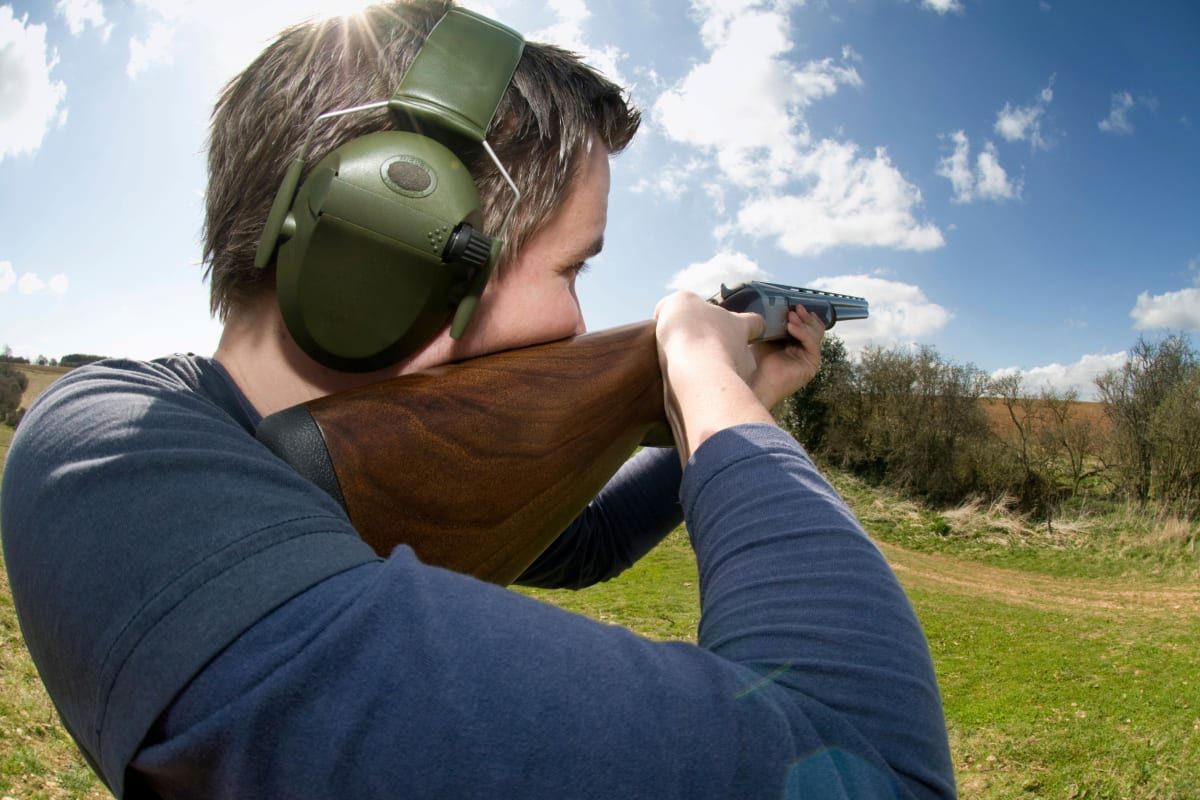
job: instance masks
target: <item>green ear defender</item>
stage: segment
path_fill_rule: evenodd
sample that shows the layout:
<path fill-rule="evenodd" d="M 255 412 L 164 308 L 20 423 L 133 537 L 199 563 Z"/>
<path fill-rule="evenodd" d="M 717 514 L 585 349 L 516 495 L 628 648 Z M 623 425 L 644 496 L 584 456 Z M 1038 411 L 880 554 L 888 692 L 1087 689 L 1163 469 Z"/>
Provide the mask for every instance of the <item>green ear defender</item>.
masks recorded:
<path fill-rule="evenodd" d="M 317 120 L 387 107 L 400 130 L 378 132 L 350 140 L 316 164 L 301 185 L 304 157 L 291 162 L 269 213 L 254 263 L 262 269 L 275 256 L 278 301 L 288 330 L 300 347 L 320 364 L 344 371 L 365 372 L 393 364 L 431 340 L 452 317 L 451 336 L 462 336 L 493 268 L 501 244 L 484 233 L 481 206 L 473 178 L 450 147 L 461 141 L 479 143 L 496 160 L 484 137 L 525 45 L 519 34 L 482 16 L 455 7 L 435 26 L 390 100 L 321 115 Z M 519 194 L 503 166 L 495 162 L 517 198 Z"/>

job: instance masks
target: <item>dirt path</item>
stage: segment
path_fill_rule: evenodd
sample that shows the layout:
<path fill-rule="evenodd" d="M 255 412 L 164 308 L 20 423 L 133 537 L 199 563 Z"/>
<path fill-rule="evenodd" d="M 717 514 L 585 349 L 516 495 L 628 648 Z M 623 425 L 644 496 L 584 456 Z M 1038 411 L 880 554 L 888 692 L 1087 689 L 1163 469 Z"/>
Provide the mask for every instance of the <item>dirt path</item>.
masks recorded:
<path fill-rule="evenodd" d="M 1044 609 L 1068 607 L 1083 610 L 1175 616 L 1186 615 L 1200 616 L 1200 586 L 1191 585 L 1175 587 L 1153 584 L 1137 579 L 1095 579 L 1061 578 L 983 564 L 976 561 L 938 553 L 920 553 L 880 542 L 880 547 L 903 583 L 919 583 L 927 588 L 1001 600 L 1010 603 Z"/>

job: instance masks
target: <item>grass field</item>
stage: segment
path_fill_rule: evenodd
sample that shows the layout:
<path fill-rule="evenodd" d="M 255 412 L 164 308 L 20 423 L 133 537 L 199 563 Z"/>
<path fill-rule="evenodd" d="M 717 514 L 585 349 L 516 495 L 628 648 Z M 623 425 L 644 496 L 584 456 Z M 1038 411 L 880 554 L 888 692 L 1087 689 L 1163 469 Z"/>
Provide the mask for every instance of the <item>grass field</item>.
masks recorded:
<path fill-rule="evenodd" d="M 23 392 L 19 406 L 28 409 L 35 398 L 48 386 L 55 380 L 68 372 L 71 368 L 52 366 L 44 366 L 28 364 L 18 364 L 18 368 L 28 377 L 28 384 Z"/>
<path fill-rule="evenodd" d="M 1197 526 L 1170 520 L 1144 520 L 1132 514 L 1093 515 L 1045 532 L 996 508 L 934 513 L 840 477 L 837 485 L 884 550 L 911 597 L 929 638 L 942 690 L 962 798 L 1094 798 L 1176 800 L 1200 797 L 1200 556 L 1197 552 Z M 21 644 L 6 581 L 0 581 L 0 798 L 86 798 L 106 796 L 67 740 Z M 636 567 L 612 582 L 581 592 L 527 591 L 531 595 L 607 622 L 624 625 L 653 638 L 692 640 L 698 619 L 696 572 L 684 532 L 678 530 Z M 6 451 L 10 430 L 0 427 L 0 456 Z"/>

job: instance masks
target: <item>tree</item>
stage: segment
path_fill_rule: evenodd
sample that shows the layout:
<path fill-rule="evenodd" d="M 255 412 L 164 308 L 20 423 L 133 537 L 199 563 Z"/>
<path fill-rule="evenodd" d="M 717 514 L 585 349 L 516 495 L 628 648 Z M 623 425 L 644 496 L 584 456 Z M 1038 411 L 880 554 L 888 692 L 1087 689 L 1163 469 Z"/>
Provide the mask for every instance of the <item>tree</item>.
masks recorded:
<path fill-rule="evenodd" d="M 22 395 L 28 384 L 28 377 L 19 369 L 6 362 L 0 362 L 0 422 L 16 426 L 14 421 L 19 418 L 19 408 Z"/>
<path fill-rule="evenodd" d="M 1168 391 L 1151 416 L 1148 435 L 1151 452 L 1154 496 L 1181 514 L 1194 515 L 1200 512 L 1200 368 L 1193 364 Z"/>
<path fill-rule="evenodd" d="M 960 500 L 975 488 L 978 479 L 975 452 L 989 434 L 989 426 L 979 401 L 987 385 L 987 375 L 972 365 L 958 365 L 945 361 L 933 348 L 923 347 L 915 351 L 888 350 L 868 346 L 854 370 L 850 389 L 830 409 L 830 422 L 822 451 L 832 461 L 876 480 L 882 480 L 936 502 Z"/>
<path fill-rule="evenodd" d="M 1045 440 L 1041 433 L 1045 430 L 1044 410 L 1037 399 L 1024 390 L 1023 377 L 1018 373 L 1011 373 L 992 379 L 989 384 L 989 393 L 996 397 L 1005 409 L 1013 431 L 1012 435 L 1000 435 L 996 438 L 1005 457 L 1005 463 L 1015 465 L 1019 474 L 1010 479 L 1015 485 L 1004 487 L 1004 491 L 1013 491 L 1022 507 L 1038 512 L 1047 511 L 1054 491 L 1054 458 L 1044 445 Z"/>
<path fill-rule="evenodd" d="M 811 452 L 819 450 L 822 446 L 831 421 L 831 409 L 846 393 L 850 387 L 852 379 L 852 368 L 845 345 L 839 337 L 831 335 L 824 338 L 821 345 L 821 366 L 814 378 L 803 388 L 785 400 L 778 412 L 781 425 Z"/>
<path fill-rule="evenodd" d="M 13 355 L 10 345 L 5 345 L 1 351 L 0 349 L 0 363 L 18 363 L 27 364 L 30 362 L 27 358 Z"/>
<path fill-rule="evenodd" d="M 1065 477 L 1071 483 L 1070 496 L 1078 495 L 1084 480 L 1103 473 L 1103 466 L 1099 465 L 1098 450 L 1103 440 L 1103 432 L 1082 413 L 1078 392 L 1072 388 L 1060 394 L 1056 389 L 1042 389 L 1039 399 L 1045 411 L 1046 427 L 1042 433 L 1042 438 L 1053 451 L 1056 463 L 1065 465 Z"/>
<path fill-rule="evenodd" d="M 1095 382 L 1112 425 L 1114 441 L 1117 451 L 1117 467 L 1124 489 L 1141 507 L 1151 498 L 1154 487 L 1156 452 L 1164 443 L 1162 437 L 1155 434 L 1156 418 L 1160 427 L 1166 423 L 1159 410 L 1178 385 L 1184 382 L 1197 367 L 1196 355 L 1182 335 L 1171 335 L 1156 344 L 1141 337 L 1133 348 L 1129 359 L 1121 368 L 1109 370 L 1098 377 Z"/>
<path fill-rule="evenodd" d="M 107 356 L 89 354 L 73 353 L 62 356 L 59 362 L 59 366 L 70 367 L 75 367 L 101 360 Z"/>

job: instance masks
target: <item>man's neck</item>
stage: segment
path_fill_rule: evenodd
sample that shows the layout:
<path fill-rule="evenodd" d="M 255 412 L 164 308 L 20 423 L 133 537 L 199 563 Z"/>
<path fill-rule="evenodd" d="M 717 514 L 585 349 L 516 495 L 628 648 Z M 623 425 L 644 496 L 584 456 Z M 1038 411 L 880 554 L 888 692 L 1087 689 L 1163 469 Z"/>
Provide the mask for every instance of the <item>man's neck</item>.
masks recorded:
<path fill-rule="evenodd" d="M 270 305 L 264 300 L 232 310 L 226 320 L 214 358 L 227 370 L 250 402 L 264 417 L 274 412 L 319 396 L 317 375 L 307 376 L 293 369 L 294 360 L 286 353 L 294 345 L 283 329 L 283 323 L 271 297 Z"/>
<path fill-rule="evenodd" d="M 341 391 L 442 364 L 454 359 L 454 342 L 444 332 L 415 354 L 394 366 L 368 373 L 348 373 L 327 368 L 314 361 L 303 352 L 288 333 L 274 296 L 267 295 L 230 312 L 214 357 L 230 374 L 251 403 L 264 417 L 282 409 Z"/>

